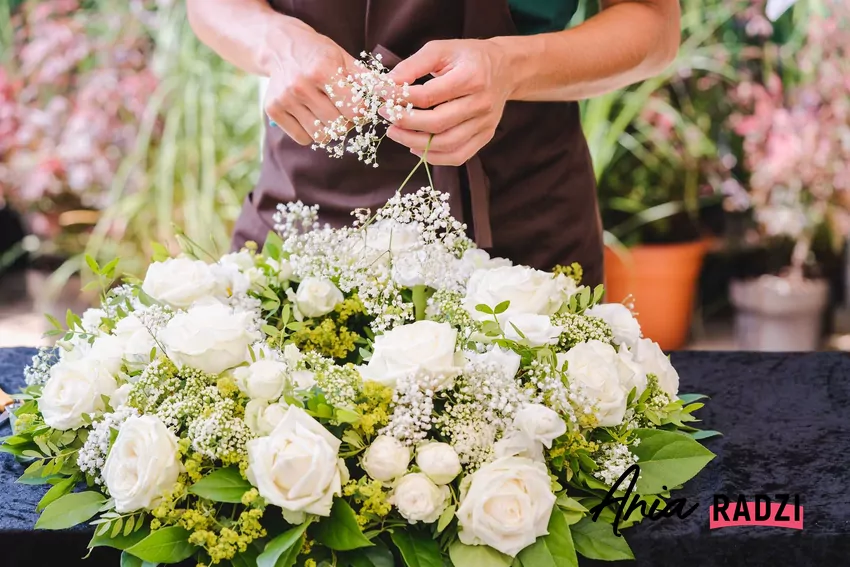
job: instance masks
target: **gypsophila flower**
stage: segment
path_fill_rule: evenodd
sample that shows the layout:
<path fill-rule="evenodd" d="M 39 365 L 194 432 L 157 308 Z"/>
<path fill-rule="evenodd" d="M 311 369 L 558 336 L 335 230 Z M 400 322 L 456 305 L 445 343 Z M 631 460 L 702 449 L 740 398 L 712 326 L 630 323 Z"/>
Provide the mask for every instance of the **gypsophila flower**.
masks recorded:
<path fill-rule="evenodd" d="M 104 414 L 100 420 L 94 423 L 85 443 L 78 453 L 77 464 L 81 471 L 93 478 L 95 483 L 101 486 L 101 490 L 106 490 L 105 484 L 102 473 L 110 447 L 113 431 L 117 431 L 124 422 L 130 417 L 139 415 L 139 411 L 132 407 L 124 406 L 111 413 Z"/>
<path fill-rule="evenodd" d="M 57 351 L 54 347 L 41 347 L 33 357 L 30 365 L 26 366 L 24 370 L 24 375 L 27 386 L 41 385 L 47 382 L 50 376 L 50 369 L 59 359 Z"/>
<path fill-rule="evenodd" d="M 559 313 L 552 317 L 552 324 L 563 328 L 558 344 L 561 349 L 568 350 L 577 344 L 594 340 L 598 340 L 612 345 L 613 333 L 609 325 L 603 319 L 583 314 Z"/>
<path fill-rule="evenodd" d="M 599 467 L 592 475 L 608 486 L 612 486 L 623 474 L 628 468 L 638 462 L 638 457 L 632 453 L 627 445 L 615 442 L 603 444 L 598 452 L 593 458 Z"/>

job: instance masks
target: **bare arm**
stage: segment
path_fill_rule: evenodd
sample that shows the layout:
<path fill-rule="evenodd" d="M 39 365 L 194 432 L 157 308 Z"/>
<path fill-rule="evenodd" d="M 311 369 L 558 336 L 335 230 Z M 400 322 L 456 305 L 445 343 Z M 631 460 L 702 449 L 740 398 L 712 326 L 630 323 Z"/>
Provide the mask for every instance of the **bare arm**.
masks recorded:
<path fill-rule="evenodd" d="M 493 41 L 503 47 L 516 77 L 514 91 L 511 98 L 517 100 L 578 100 L 606 93 L 656 75 L 675 59 L 680 41 L 680 8 L 677 0 L 602 0 L 602 12 L 581 25 L 561 32 L 516 38 L 498 38 Z"/>
<path fill-rule="evenodd" d="M 340 68 L 349 68 L 353 59 L 337 44 L 298 19 L 280 14 L 271 9 L 265 0 L 187 0 L 189 22 L 199 39 L 229 62 L 250 73 L 271 78 L 265 100 L 265 111 L 288 135 L 302 145 L 313 143 L 316 132 L 340 116 L 340 112 L 324 91 L 324 87 Z"/>

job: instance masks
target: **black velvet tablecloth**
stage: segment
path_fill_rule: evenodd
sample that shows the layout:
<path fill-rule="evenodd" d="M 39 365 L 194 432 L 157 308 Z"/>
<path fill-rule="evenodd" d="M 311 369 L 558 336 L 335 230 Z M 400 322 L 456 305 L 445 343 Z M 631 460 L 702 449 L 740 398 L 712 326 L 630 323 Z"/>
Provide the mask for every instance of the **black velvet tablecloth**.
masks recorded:
<path fill-rule="evenodd" d="M 684 520 L 674 518 L 644 523 L 625 532 L 638 561 L 619 563 L 624 567 L 704 567 L 727 566 L 837 567 L 850 565 L 850 396 L 850 356 L 838 353 L 780 354 L 681 352 L 672 356 L 681 377 L 681 391 L 703 393 L 712 398 L 699 413 L 705 427 L 722 431 L 725 436 L 705 441 L 717 456 L 700 475 L 674 496 L 687 498 L 688 504 L 699 503 L 698 510 Z M 0 490 L 4 503 L 0 519 L 0 567 L 35 566 L 119 566 L 116 555 L 99 549 L 88 561 L 79 562 L 90 534 L 83 532 L 34 532 L 35 508 L 44 488 L 14 484 L 22 469 L 8 454 L 0 454 Z M 708 510 L 715 494 L 725 494 L 734 500 L 738 494 L 758 494 L 799 494 L 804 511 L 804 530 L 764 527 L 735 527 L 709 531 Z M 0 387 L 15 392 L 22 382 L 21 372 L 33 351 L 26 349 L 0 350 Z M 582 566 L 598 565 L 587 560 Z"/>

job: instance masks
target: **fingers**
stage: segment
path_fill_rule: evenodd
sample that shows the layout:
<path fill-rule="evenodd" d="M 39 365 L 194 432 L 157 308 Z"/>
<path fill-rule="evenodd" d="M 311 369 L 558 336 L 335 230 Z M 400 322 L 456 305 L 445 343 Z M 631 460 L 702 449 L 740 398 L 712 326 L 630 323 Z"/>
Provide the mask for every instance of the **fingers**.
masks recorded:
<path fill-rule="evenodd" d="M 388 137 L 416 152 L 424 152 L 427 147 L 430 158 L 432 153 L 450 153 L 462 148 L 468 141 L 487 129 L 487 117 L 476 117 L 444 132 L 433 136 L 426 132 L 406 130 L 393 125 L 387 132 Z"/>
<path fill-rule="evenodd" d="M 486 131 L 478 134 L 469 140 L 458 149 L 450 152 L 433 152 L 429 151 L 427 155 L 427 162 L 432 165 L 451 166 L 462 166 L 493 138 L 493 132 Z M 424 152 L 413 151 L 411 152 L 421 157 Z"/>
<path fill-rule="evenodd" d="M 302 126 L 299 120 L 291 114 L 287 112 L 282 112 L 277 109 L 267 112 L 270 119 L 291 138 L 299 144 L 305 146 L 313 143 L 312 137 Z"/>
<path fill-rule="evenodd" d="M 441 76 L 434 78 L 421 85 L 414 85 L 409 88 L 409 96 L 407 100 L 413 104 L 416 108 L 425 109 L 433 108 L 441 104 L 472 94 L 481 90 L 483 82 L 479 80 L 479 70 L 462 67 L 456 67 Z"/>
<path fill-rule="evenodd" d="M 412 114 L 405 114 L 395 122 L 396 127 L 406 130 L 410 130 L 433 134 L 440 134 L 458 126 L 463 123 L 477 116 L 481 116 L 489 113 L 494 109 L 488 97 L 481 95 L 479 96 L 467 96 L 444 103 L 431 110 L 418 110 Z"/>
<path fill-rule="evenodd" d="M 407 83 L 412 84 L 420 78 L 432 74 L 440 74 L 447 64 L 450 54 L 445 41 L 433 41 L 428 43 L 413 55 L 397 64 L 387 77 L 399 84 Z"/>

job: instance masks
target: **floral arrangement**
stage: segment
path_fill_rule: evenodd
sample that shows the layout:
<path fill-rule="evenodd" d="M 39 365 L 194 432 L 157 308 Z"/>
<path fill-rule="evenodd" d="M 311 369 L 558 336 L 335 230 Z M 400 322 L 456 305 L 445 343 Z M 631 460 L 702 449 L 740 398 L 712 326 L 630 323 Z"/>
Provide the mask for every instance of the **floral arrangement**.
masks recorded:
<path fill-rule="evenodd" d="M 812 14 L 808 23 L 806 42 L 802 49 L 794 53 L 794 60 L 803 77 L 796 87 L 784 87 L 778 75 L 770 74 L 762 84 L 747 81 L 740 84 L 733 95 L 742 110 L 732 116 L 732 126 L 742 138 L 746 168 L 750 173 L 748 191 L 739 190 L 730 194 L 730 203 L 735 209 L 752 210 L 763 234 L 768 237 L 785 236 L 797 241 L 791 262 L 792 272 L 801 274 L 816 230 L 826 224 L 839 245 L 850 232 L 850 106 L 846 95 L 850 79 L 850 66 L 846 63 L 850 49 L 850 35 L 846 31 L 850 16 L 846 3 L 830 1 L 825 3 L 826 12 Z"/>
<path fill-rule="evenodd" d="M 90 546 L 122 549 L 122 564 L 173 564 L 193 559 L 198 567 L 225 564 L 241 567 L 391 566 L 499 566 L 578 565 L 578 556 L 607 560 L 632 559 L 630 548 L 617 531 L 641 521 L 640 510 L 663 511 L 669 492 L 695 476 L 714 456 L 698 442 L 714 433 L 693 428 L 701 395 L 679 395 L 679 375 L 656 343 L 641 337 L 639 324 L 625 305 L 600 303 L 604 289 L 581 286 L 582 270 L 576 263 L 546 272 L 489 256 L 468 238 L 465 225 L 452 218 L 447 195 L 428 187 L 392 198 L 379 211 L 355 210 L 351 227 L 336 229 L 318 223 L 318 208 L 296 203 L 279 205 L 275 229 L 264 243 L 219 258 L 186 237 L 176 258 L 160 245 L 144 277 L 117 279 L 117 259 L 102 266 L 90 257 L 87 263 L 103 289 L 101 306 L 53 323 L 60 348 L 40 351 L 26 371 L 27 386 L 14 413 L 13 433 L 0 447 L 28 464 L 21 481 L 52 485 L 39 504 L 38 529 L 62 529 L 88 522 L 95 528 Z M 356 133 L 369 132 L 380 116 L 368 110 Z M 344 149 L 358 155 L 362 148 L 355 144 Z M 381 139 L 367 135 L 369 147 Z"/>

